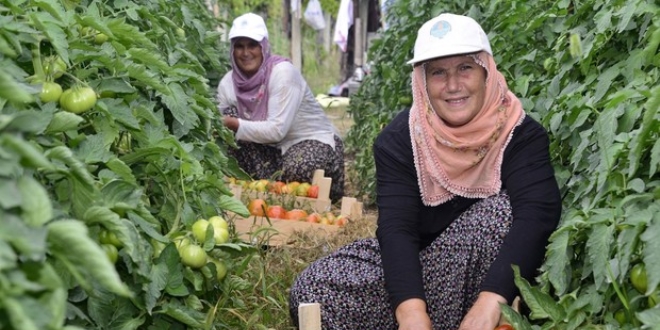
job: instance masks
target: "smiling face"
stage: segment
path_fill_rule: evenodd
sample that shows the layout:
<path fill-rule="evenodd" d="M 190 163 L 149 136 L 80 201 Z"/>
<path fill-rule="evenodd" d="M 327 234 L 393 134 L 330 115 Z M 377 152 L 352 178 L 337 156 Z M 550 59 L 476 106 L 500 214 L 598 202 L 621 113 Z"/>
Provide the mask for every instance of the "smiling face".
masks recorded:
<path fill-rule="evenodd" d="M 475 61 L 471 56 L 457 55 L 431 60 L 424 64 L 427 90 L 432 107 L 441 119 L 450 127 L 459 127 L 471 121 L 481 110 L 484 104 L 486 83 L 486 70 Z"/>
<path fill-rule="evenodd" d="M 262 47 L 261 47 L 260 43 L 252 39 L 244 37 L 239 37 L 232 41 L 234 49 L 233 54 L 235 62 L 238 68 L 245 76 L 249 77 L 255 74 L 260 67 L 263 61 Z"/>

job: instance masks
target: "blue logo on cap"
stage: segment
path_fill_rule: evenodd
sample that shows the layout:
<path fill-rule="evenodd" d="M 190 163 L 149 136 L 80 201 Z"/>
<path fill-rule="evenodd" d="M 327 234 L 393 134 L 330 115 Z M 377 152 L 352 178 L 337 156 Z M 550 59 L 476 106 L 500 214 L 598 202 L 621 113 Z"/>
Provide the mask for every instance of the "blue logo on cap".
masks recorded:
<path fill-rule="evenodd" d="M 446 35 L 451 31 L 451 26 L 448 21 L 441 20 L 436 23 L 431 27 L 430 31 L 430 35 L 437 38 L 442 38 Z"/>

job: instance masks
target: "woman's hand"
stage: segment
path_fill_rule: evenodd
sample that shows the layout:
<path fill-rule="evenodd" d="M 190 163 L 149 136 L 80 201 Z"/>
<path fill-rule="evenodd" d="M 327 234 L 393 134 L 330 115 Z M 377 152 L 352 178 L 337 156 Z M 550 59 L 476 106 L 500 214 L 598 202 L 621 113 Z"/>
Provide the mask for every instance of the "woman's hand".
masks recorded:
<path fill-rule="evenodd" d="M 481 292 L 474 304 L 463 319 L 458 330 L 475 330 L 494 329 L 499 323 L 501 312 L 500 303 L 506 303 L 506 299 L 498 294 L 490 292 Z"/>
<path fill-rule="evenodd" d="M 421 299 L 413 298 L 415 299 L 410 299 L 403 302 L 396 308 L 395 315 L 399 325 L 398 330 L 432 330 L 432 323 L 426 311 L 426 303 Z"/>
<path fill-rule="evenodd" d="M 224 126 L 235 132 L 237 131 L 239 126 L 239 122 L 237 118 L 232 117 L 228 116 L 223 116 L 222 120 Z"/>

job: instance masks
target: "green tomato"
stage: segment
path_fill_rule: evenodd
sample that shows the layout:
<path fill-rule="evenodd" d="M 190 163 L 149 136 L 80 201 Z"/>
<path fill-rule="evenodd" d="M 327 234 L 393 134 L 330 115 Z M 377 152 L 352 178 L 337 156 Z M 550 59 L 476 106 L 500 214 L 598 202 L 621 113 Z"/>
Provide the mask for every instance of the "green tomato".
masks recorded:
<path fill-rule="evenodd" d="M 44 82 L 42 85 L 42 90 L 40 96 L 41 101 L 45 103 L 50 102 L 54 102 L 58 101 L 61 96 L 63 91 L 61 86 L 57 83 L 53 82 Z"/>
<path fill-rule="evenodd" d="M 206 264 L 207 255 L 203 248 L 197 245 L 192 244 L 185 246 L 179 250 L 179 253 L 183 264 L 192 268 L 196 269 L 200 268 Z"/>
<path fill-rule="evenodd" d="M 103 33 L 100 33 L 100 32 L 96 34 L 94 38 L 94 42 L 99 45 L 104 43 L 108 40 L 108 36 Z"/>
<path fill-rule="evenodd" d="M 185 247 L 191 244 L 190 239 L 189 239 L 186 237 L 183 236 L 176 238 L 174 241 L 176 247 L 179 252 Z"/>
<path fill-rule="evenodd" d="M 176 31 L 177 36 L 181 38 L 185 38 L 186 34 L 185 30 L 182 28 L 177 28 Z"/>
<path fill-rule="evenodd" d="M 227 267 L 225 263 L 219 260 L 208 258 L 210 259 L 206 261 L 212 262 L 215 266 L 216 270 L 216 277 L 217 281 L 221 281 L 222 280 L 226 277 L 227 271 Z"/>
<path fill-rule="evenodd" d="M 627 319 L 626 314 L 624 309 L 620 309 L 615 312 L 614 317 L 618 324 L 622 326 L 627 323 Z"/>
<path fill-rule="evenodd" d="M 152 238 L 150 241 L 151 244 L 153 249 L 153 258 L 158 258 L 164 249 L 167 245 L 166 244 L 156 240 Z"/>
<path fill-rule="evenodd" d="M 218 245 L 226 243 L 229 241 L 229 231 L 226 229 L 219 227 L 214 227 L 214 240 L 216 245 Z"/>
<path fill-rule="evenodd" d="M 115 264 L 117 262 L 118 258 L 118 248 L 111 244 L 101 244 L 102 249 L 103 249 L 111 263 Z"/>
<path fill-rule="evenodd" d="M 94 90 L 90 87 L 74 87 L 64 91 L 59 100 L 60 106 L 66 111 L 78 114 L 85 112 L 89 110 L 96 104 L 97 100 L 97 96 Z"/>
<path fill-rule="evenodd" d="M 44 69 L 44 73 L 48 76 L 50 76 L 56 79 L 61 77 L 67 68 L 66 62 L 60 57 L 56 55 L 46 57 L 42 65 Z"/>
<path fill-rule="evenodd" d="M 228 224 L 226 220 L 222 217 L 218 215 L 217 215 L 209 218 L 208 221 L 214 228 L 222 228 L 228 230 Z"/>
<path fill-rule="evenodd" d="M 202 219 L 198 219 L 192 226 L 192 233 L 196 240 L 202 243 L 205 242 L 206 236 L 206 231 L 209 224 L 208 220 Z"/>
<path fill-rule="evenodd" d="M 647 280 L 647 276 L 644 263 L 641 262 L 634 265 L 630 272 L 630 279 L 633 286 L 636 290 L 642 294 L 646 293 L 648 287 Z"/>
<path fill-rule="evenodd" d="M 123 247 L 123 243 L 119 240 L 115 233 L 107 230 L 102 230 L 100 234 L 99 241 L 103 244 L 110 244 L 118 248 L 119 248 Z"/>

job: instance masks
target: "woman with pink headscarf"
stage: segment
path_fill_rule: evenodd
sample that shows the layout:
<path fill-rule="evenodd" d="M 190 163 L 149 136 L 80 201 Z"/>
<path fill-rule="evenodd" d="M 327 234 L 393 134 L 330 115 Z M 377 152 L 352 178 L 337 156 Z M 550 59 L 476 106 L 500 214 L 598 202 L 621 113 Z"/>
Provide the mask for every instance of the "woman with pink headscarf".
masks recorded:
<path fill-rule="evenodd" d="M 314 170 L 323 169 L 326 177 L 332 177 L 330 196 L 334 202 L 343 195 L 344 178 L 343 143 L 336 129 L 323 110 L 300 72 L 285 58 L 271 54 L 267 28 L 262 18 L 249 12 L 236 18 L 229 32 L 231 47 L 230 55 L 232 68 L 221 80 L 217 89 L 218 108 L 223 115 L 222 124 L 234 132 L 239 148 L 228 151 L 236 159 L 240 167 L 255 179 L 272 179 L 279 174 L 276 179 L 287 182 L 311 182 Z"/>
<path fill-rule="evenodd" d="M 513 265 L 518 266 L 522 276 L 532 282 L 544 258 L 548 238 L 558 224 L 561 213 L 561 199 L 549 154 L 549 138 L 543 126 L 525 114 L 520 101 L 508 88 L 494 61 L 488 38 L 478 23 L 467 16 L 442 14 L 424 23 L 419 30 L 414 49 L 411 83 L 413 102 L 411 109 L 401 112 L 378 136 L 374 145 L 377 186 L 378 224 L 375 238 L 358 240 L 313 263 L 299 275 L 291 289 L 290 310 L 295 324 L 297 320 L 297 306 L 302 303 L 321 303 L 323 329 L 474 330 L 494 329 L 501 321 L 501 304 L 510 304 L 518 294 L 514 281 Z"/>

